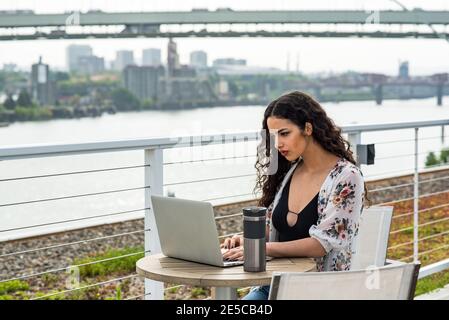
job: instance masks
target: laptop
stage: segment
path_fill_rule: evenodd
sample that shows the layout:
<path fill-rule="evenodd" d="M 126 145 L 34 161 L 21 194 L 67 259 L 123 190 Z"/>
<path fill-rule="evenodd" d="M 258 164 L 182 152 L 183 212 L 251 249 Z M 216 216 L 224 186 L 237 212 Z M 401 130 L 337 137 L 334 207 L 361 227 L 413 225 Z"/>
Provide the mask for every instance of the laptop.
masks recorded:
<path fill-rule="evenodd" d="M 151 195 L 152 206 L 161 246 L 162 253 L 166 256 L 191 261 L 222 267 L 229 267 L 243 264 L 243 261 L 224 261 L 222 255 L 222 250 L 220 246 L 212 205 L 207 202 Z"/>

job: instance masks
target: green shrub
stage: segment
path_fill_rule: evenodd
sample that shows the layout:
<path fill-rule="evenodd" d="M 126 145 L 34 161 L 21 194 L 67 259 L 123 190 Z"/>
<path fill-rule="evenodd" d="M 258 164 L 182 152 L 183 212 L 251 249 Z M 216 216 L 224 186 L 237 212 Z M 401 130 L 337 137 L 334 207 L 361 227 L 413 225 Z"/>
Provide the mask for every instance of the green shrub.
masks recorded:
<path fill-rule="evenodd" d="M 449 159 L 449 148 L 445 148 L 441 150 L 440 157 L 440 162 L 443 163 L 448 163 Z"/>
<path fill-rule="evenodd" d="M 54 274 L 50 273 L 42 275 L 42 281 L 44 282 L 45 286 L 48 286 L 52 284 L 56 284 L 58 280 L 58 276 Z"/>
<path fill-rule="evenodd" d="M 39 298 L 44 297 L 42 300 L 64 300 L 66 299 L 65 294 L 56 294 L 56 293 L 60 292 L 57 290 L 53 290 L 50 292 L 37 292 L 35 296 L 35 298 Z M 43 296 L 48 296 L 46 295 L 51 295 L 51 296 L 46 297 Z M 53 295 L 50 294 L 54 294 L 55 295 Z"/>
<path fill-rule="evenodd" d="M 430 152 L 427 156 L 425 165 L 428 167 L 436 165 L 440 163 L 440 162 L 437 158 L 434 152 Z"/>
<path fill-rule="evenodd" d="M 179 288 L 180 287 L 175 286 L 175 287 L 170 288 L 166 291 L 169 293 L 173 294 L 177 293 L 177 292 Z"/>
<path fill-rule="evenodd" d="M 116 287 L 116 300 L 122 300 L 122 295 L 121 286 L 119 283 Z"/>
<path fill-rule="evenodd" d="M 84 276 L 91 277 L 101 275 L 106 275 L 117 272 L 123 273 L 127 273 L 134 272 L 136 267 L 135 268 L 136 261 L 145 256 L 142 252 L 141 254 L 138 254 L 126 257 L 92 264 L 80 267 L 80 276 Z M 91 257 L 80 259 L 76 259 L 73 263 L 77 265 L 116 257 L 129 254 L 140 252 L 144 250 L 142 247 L 133 247 L 135 248 L 116 249 L 110 250 L 102 254 Z"/>
<path fill-rule="evenodd" d="M 114 90 L 113 90 L 111 94 L 111 96 L 113 103 L 117 109 L 118 110 L 122 111 L 133 110 L 138 110 L 140 107 L 141 102 L 140 101 L 136 96 L 126 89 L 124 88 L 118 88 Z"/>
<path fill-rule="evenodd" d="M 207 295 L 207 293 L 205 289 L 200 287 L 193 287 L 191 291 L 191 296 L 195 298 L 202 295 Z"/>
<path fill-rule="evenodd" d="M 12 293 L 16 291 L 30 290 L 29 289 L 29 284 L 26 282 L 18 280 L 12 280 L 14 281 L 3 282 L 5 283 L 0 283 L 0 295 L 3 295 L 7 293 Z"/>
<path fill-rule="evenodd" d="M 47 120 L 52 118 L 52 112 L 50 108 L 48 107 L 16 107 L 15 110 L 15 115 L 17 120 L 21 121 L 42 120 Z"/>

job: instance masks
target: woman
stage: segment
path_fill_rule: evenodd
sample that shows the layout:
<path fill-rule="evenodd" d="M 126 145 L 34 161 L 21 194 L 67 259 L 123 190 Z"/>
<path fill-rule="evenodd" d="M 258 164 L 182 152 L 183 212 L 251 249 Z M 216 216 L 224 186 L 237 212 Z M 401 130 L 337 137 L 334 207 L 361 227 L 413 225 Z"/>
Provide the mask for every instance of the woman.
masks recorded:
<path fill-rule="evenodd" d="M 357 234 L 359 218 L 364 206 L 364 198 L 369 202 L 362 173 L 357 166 L 347 141 L 342 138 L 341 131 L 328 116 L 320 104 L 307 94 L 295 91 L 284 95 L 270 103 L 264 113 L 263 126 L 264 132 L 270 132 L 266 136 L 266 141 L 259 147 L 259 155 L 256 165 L 258 180 L 256 189 L 262 189 L 262 196 L 258 204 L 267 208 L 267 237 L 266 252 L 269 257 L 315 257 L 317 271 L 334 271 L 349 270 L 353 252 L 354 238 Z M 230 260 L 243 259 L 243 238 L 239 235 L 225 240 L 222 246 L 230 250 L 224 253 L 223 257 Z M 254 287 L 244 299 L 268 299 L 269 286 Z M 276 151 L 270 153 L 270 138 L 274 135 Z M 278 169 L 271 174 L 263 174 L 276 164 Z"/>

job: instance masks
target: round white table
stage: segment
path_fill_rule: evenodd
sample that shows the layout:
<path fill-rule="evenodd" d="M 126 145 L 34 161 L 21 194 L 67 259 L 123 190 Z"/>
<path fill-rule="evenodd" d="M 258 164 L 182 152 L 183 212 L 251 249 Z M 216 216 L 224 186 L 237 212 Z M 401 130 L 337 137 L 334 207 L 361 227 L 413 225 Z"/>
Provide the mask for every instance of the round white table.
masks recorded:
<path fill-rule="evenodd" d="M 156 254 L 147 256 L 137 261 L 136 266 L 137 273 L 142 277 L 157 281 L 169 283 L 176 283 L 197 286 L 204 286 L 215 287 L 215 299 L 237 299 L 237 295 L 236 288 L 251 286 L 270 285 L 273 272 L 306 272 L 315 271 L 316 263 L 312 258 L 278 258 L 267 261 L 266 272 L 245 272 L 242 265 L 231 267 L 219 267 L 178 259 L 167 257 L 162 254 Z"/>

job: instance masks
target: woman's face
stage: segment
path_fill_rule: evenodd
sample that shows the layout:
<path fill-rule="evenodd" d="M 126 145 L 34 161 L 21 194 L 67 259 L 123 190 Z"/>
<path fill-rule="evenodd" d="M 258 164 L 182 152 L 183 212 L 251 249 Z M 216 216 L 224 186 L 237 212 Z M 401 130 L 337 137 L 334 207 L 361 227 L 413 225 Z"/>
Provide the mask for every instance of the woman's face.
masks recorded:
<path fill-rule="evenodd" d="M 284 157 L 289 161 L 293 161 L 297 159 L 302 156 L 308 144 L 303 132 L 297 125 L 289 120 L 270 116 L 267 120 L 268 129 L 270 134 L 274 135 L 277 142 L 275 146 Z M 310 127 L 306 127 L 308 132 Z"/>

